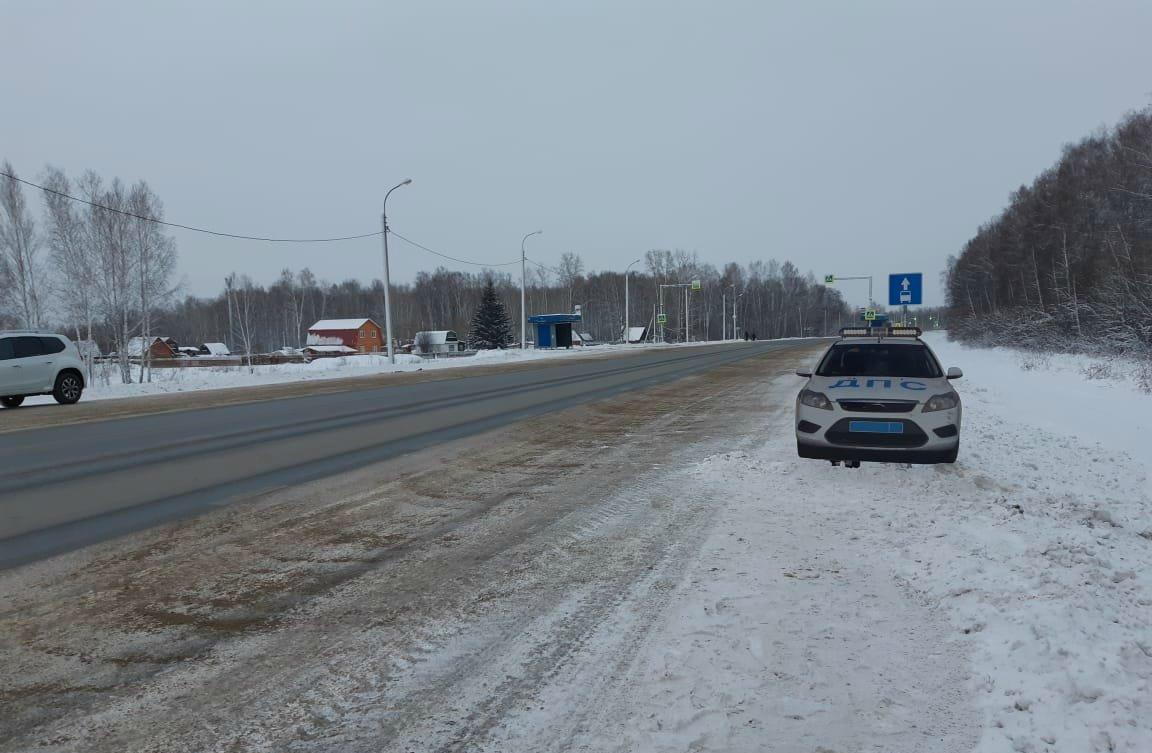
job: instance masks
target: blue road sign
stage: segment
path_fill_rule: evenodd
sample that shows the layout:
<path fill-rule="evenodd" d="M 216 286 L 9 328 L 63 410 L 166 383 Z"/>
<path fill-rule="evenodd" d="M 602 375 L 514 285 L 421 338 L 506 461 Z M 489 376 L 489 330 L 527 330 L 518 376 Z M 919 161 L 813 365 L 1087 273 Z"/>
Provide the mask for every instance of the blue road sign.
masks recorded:
<path fill-rule="evenodd" d="M 893 274 L 889 276 L 889 305 L 893 306 L 906 305 L 922 305 L 922 273 L 909 273 L 907 274 Z"/>

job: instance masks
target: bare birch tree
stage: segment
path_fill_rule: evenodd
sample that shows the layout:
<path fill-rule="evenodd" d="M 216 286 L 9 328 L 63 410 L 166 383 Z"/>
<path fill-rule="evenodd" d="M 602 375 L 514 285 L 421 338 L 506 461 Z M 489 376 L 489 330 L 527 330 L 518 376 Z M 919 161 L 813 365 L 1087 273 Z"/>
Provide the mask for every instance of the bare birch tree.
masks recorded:
<path fill-rule="evenodd" d="M 71 194 L 71 183 L 62 170 L 49 166 L 46 171 L 43 185 L 50 190 L 44 192 L 45 214 L 45 234 L 55 272 L 53 292 L 58 305 L 57 309 L 73 327 L 77 341 L 88 343 L 81 350 L 85 361 L 88 383 L 93 384 L 95 376 L 95 354 L 91 344 L 94 340 L 94 326 L 97 314 L 95 288 L 94 249 L 88 226 L 74 203 L 63 194 Z"/>
<path fill-rule="evenodd" d="M 252 359 L 253 347 L 256 338 L 257 298 L 257 290 L 251 278 L 246 275 L 238 277 L 235 272 L 226 278 L 226 291 L 233 330 L 232 335 L 240 342 L 245 354 L 249 371 L 254 372 Z"/>
<path fill-rule="evenodd" d="M 7 275 L 9 288 L 14 291 L 15 314 L 26 328 L 39 328 L 43 325 L 44 307 L 42 284 L 44 273 L 41 261 L 38 257 L 41 243 L 36 231 L 35 223 L 27 207 L 22 186 L 17 180 L 0 175 L 0 255 L 5 260 L 1 271 Z M 15 177 L 16 172 L 9 162 L 4 161 L 2 171 Z"/>
<path fill-rule="evenodd" d="M 118 364 L 123 384 L 132 383 L 130 355 L 128 347 L 135 328 L 133 314 L 135 301 L 136 259 L 133 253 L 132 220 L 127 214 L 127 194 L 121 181 L 115 178 L 106 190 L 99 176 L 89 171 L 80 179 L 80 189 L 83 196 L 92 203 L 87 212 L 87 218 L 94 251 L 94 288 L 102 319 L 110 333 L 112 345 L 118 356 Z"/>
<path fill-rule="evenodd" d="M 163 215 L 162 203 L 145 182 L 141 181 L 132 187 L 127 198 L 128 210 L 131 214 L 131 254 L 134 262 L 137 303 L 139 308 L 140 330 L 144 345 L 141 360 L 139 381 L 151 381 L 151 349 L 147 346 L 153 334 L 152 317 L 155 308 L 168 300 L 174 291 L 170 286 L 177 260 L 176 248 L 173 240 L 162 233 L 160 225 L 148 219 L 161 220 Z"/>

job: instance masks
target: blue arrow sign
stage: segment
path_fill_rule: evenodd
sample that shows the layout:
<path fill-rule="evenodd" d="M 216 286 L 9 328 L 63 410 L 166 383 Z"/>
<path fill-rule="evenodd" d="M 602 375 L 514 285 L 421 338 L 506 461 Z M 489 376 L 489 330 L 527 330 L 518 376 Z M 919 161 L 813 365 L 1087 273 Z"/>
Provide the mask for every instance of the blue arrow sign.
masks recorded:
<path fill-rule="evenodd" d="M 906 305 L 922 305 L 922 273 L 908 273 L 906 274 L 893 274 L 889 276 L 889 305 L 893 306 Z"/>

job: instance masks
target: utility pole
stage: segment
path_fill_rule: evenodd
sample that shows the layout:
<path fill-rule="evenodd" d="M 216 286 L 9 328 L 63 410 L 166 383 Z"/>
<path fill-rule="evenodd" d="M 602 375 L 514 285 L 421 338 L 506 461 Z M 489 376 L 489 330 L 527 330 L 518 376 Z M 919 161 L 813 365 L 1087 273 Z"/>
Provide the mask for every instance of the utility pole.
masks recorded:
<path fill-rule="evenodd" d="M 732 315 L 733 326 L 732 324 L 733 332 L 733 339 L 737 340 L 739 339 L 737 323 L 737 306 L 738 300 L 744 296 L 744 292 L 734 296 Z"/>
<path fill-rule="evenodd" d="M 666 315 L 665 314 L 663 299 L 663 293 L 664 285 L 658 285 L 659 311 L 659 315 Z M 664 337 L 665 323 L 659 321 L 659 317 L 658 315 L 657 321 L 659 332 L 659 338 L 660 342 L 664 342 L 665 336 Z"/>
<path fill-rule="evenodd" d="M 396 185 L 385 194 L 382 211 L 383 258 L 384 268 L 384 294 L 387 352 L 390 364 L 395 364 L 395 356 L 393 344 L 393 336 L 390 303 L 390 282 L 388 240 L 389 228 L 386 213 L 387 200 L 391 193 L 399 187 L 411 184 L 412 180 L 409 178 Z"/>
<path fill-rule="evenodd" d="M 527 234 L 522 239 L 521 247 L 522 255 L 521 260 L 522 264 L 521 295 L 521 349 L 526 351 L 526 256 L 525 243 L 528 237 L 535 235 L 543 234 L 541 229 Z"/>
<path fill-rule="evenodd" d="M 638 259 L 627 265 L 625 273 L 625 305 L 624 328 L 624 341 L 626 345 L 630 342 L 629 296 L 629 272 L 632 266 L 642 261 Z"/>
<path fill-rule="evenodd" d="M 696 284 L 691 282 L 690 283 L 658 284 L 660 313 L 664 314 L 663 292 L 664 288 L 684 288 L 685 294 L 683 305 L 683 323 L 685 334 L 684 341 L 688 342 L 689 327 L 688 323 L 689 305 L 689 298 L 690 292 Z M 663 334 L 665 327 L 661 324 L 661 333 Z"/>
<path fill-rule="evenodd" d="M 825 285 L 832 285 L 836 282 L 842 280 L 868 280 L 868 308 L 875 308 L 873 297 L 873 280 L 872 276 L 849 276 L 825 275 Z"/>
<path fill-rule="evenodd" d="M 722 305 L 721 316 L 722 332 L 721 341 L 727 341 L 726 333 L 726 291 L 722 291 Z"/>

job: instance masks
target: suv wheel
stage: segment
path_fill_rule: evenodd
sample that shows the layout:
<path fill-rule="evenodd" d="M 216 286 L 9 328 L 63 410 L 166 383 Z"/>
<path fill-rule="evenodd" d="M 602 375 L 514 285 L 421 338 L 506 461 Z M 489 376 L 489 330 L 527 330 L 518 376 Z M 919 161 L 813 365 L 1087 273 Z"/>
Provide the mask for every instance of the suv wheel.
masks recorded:
<path fill-rule="evenodd" d="M 24 396 L 9 396 L 5 397 L 0 397 L 0 404 L 7 408 L 17 408 L 22 404 L 25 398 Z"/>
<path fill-rule="evenodd" d="M 54 389 L 52 394 L 55 400 L 61 404 L 73 404 L 79 401 L 83 390 L 83 383 L 81 377 L 77 374 L 73 372 L 63 372 L 57 377 Z"/>

